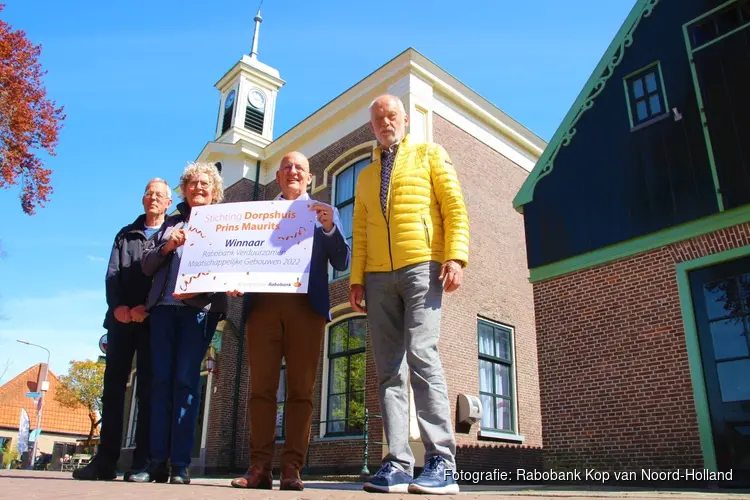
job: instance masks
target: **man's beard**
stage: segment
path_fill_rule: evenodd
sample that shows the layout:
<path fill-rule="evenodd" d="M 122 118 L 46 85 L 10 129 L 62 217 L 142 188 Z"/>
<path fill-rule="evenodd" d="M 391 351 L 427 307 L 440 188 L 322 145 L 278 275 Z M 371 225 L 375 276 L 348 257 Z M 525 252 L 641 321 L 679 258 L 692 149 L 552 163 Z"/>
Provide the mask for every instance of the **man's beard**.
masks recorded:
<path fill-rule="evenodd" d="M 399 142 L 403 139 L 404 134 L 394 130 L 386 133 L 381 133 L 383 139 L 384 145 L 390 146 Z"/>

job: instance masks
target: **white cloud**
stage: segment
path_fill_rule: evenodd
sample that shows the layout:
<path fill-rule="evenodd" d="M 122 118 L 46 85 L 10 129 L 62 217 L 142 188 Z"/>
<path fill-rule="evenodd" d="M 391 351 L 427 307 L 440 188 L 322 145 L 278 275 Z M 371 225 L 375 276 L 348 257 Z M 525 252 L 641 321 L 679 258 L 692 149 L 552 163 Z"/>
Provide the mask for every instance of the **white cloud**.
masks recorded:
<path fill-rule="evenodd" d="M 41 345 L 50 351 L 50 369 L 56 374 L 66 374 L 70 360 L 96 359 L 101 353 L 98 347 L 99 338 L 105 333 L 102 324 L 107 307 L 103 288 L 93 290 L 76 290 L 64 291 L 57 294 L 15 298 L 3 302 L 3 312 L 7 319 L 0 322 L 0 365 L 4 365 L 5 359 L 12 359 L 12 365 L 4 380 L 5 382 L 34 364 L 47 361 L 47 354 L 44 350 L 16 342 L 18 339 Z"/>
<path fill-rule="evenodd" d="M 94 262 L 107 262 L 107 259 L 102 257 L 98 257 L 91 255 L 87 255 L 86 257 L 89 261 Z"/>

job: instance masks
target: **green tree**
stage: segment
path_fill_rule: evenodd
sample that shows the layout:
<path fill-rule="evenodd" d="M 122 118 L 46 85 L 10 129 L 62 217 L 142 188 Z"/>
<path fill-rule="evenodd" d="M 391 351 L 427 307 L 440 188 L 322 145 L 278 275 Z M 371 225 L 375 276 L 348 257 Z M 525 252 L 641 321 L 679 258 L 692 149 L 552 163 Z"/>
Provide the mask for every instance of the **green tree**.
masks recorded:
<path fill-rule="evenodd" d="M 86 448 L 90 448 L 96 426 L 101 422 L 100 418 L 102 405 L 101 401 L 105 364 L 90 360 L 83 361 L 71 361 L 68 374 L 61 377 L 54 396 L 56 401 L 64 407 L 74 409 L 82 406 L 87 409 L 91 425 Z"/>
<path fill-rule="evenodd" d="M 16 446 L 11 444 L 12 440 L 8 440 L 5 444 L 2 450 L 2 457 L 3 455 L 2 463 L 2 467 L 5 469 L 10 464 L 19 458 L 19 455 Z"/>
<path fill-rule="evenodd" d="M 728 279 L 704 284 L 704 298 L 710 307 L 712 302 L 714 306 L 719 306 L 724 313 L 720 316 L 737 316 L 742 315 L 747 308 L 750 308 L 750 279 L 745 275 L 732 277 Z M 710 309 L 715 313 L 718 313 L 718 309 L 714 307 Z"/>

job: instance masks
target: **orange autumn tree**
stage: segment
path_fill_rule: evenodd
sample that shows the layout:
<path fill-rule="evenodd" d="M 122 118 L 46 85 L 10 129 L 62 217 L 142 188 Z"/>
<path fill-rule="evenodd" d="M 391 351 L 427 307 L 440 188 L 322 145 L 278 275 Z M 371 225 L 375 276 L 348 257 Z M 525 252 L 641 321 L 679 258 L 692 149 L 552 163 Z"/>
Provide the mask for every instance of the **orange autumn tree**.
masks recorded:
<path fill-rule="evenodd" d="M 35 45 L 29 41 L 24 30 L 14 30 L 10 24 L 0 19 L 0 187 L 8 188 L 21 184 L 21 207 L 26 214 L 33 215 L 37 206 L 44 207 L 52 192 L 50 181 L 51 170 L 44 168 L 43 162 L 37 155 L 37 150 L 44 150 L 54 157 L 61 123 L 65 118 L 62 107 L 56 109 L 54 101 L 47 100 L 46 91 L 41 80 L 45 74 L 38 59 L 41 53 L 41 45 Z M 6 5 L 0 3 L 0 13 Z"/>
<path fill-rule="evenodd" d="M 90 430 L 86 447 L 90 449 L 95 429 L 101 421 L 102 409 L 102 390 L 104 379 L 105 364 L 91 360 L 77 361 L 70 361 L 68 374 L 60 377 L 54 396 L 56 401 L 65 408 L 76 409 L 82 406 L 87 409 L 90 421 Z"/>

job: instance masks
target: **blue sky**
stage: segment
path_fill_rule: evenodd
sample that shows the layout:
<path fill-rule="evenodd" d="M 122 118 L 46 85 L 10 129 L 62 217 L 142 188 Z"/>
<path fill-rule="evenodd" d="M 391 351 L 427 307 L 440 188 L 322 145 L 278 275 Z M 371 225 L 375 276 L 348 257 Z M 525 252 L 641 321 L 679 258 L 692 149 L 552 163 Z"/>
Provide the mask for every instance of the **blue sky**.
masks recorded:
<path fill-rule="evenodd" d="M 51 202 L 32 217 L 21 212 L 17 189 L 0 191 L 0 238 L 7 254 L 0 264 L 0 370 L 9 358 L 11 366 L 1 383 L 47 357 L 43 350 L 16 343 L 19 338 L 43 345 L 52 351 L 51 369 L 64 374 L 71 359 L 96 359 L 105 309 L 104 276 L 112 240 L 117 230 L 142 212 L 140 200 L 146 180 L 157 175 L 175 184 L 186 163 L 195 159 L 207 141 L 213 139 L 219 96 L 213 85 L 252 46 L 253 18 L 260 2 L 220 1 L 107 2 L 84 0 L 75 2 L 6 0 L 7 6 L 0 16 L 42 46 L 42 62 L 48 73 L 44 81 L 50 97 L 65 106 L 66 118 L 55 157 L 47 158 L 55 190 Z M 397 5 L 388 1 L 380 13 L 376 2 L 264 0 L 258 59 L 278 69 L 286 83 L 279 93 L 274 133 L 277 137 L 410 45 L 540 136 L 549 140 L 636 0 L 539 0 L 534 2 L 414 0 Z"/>

